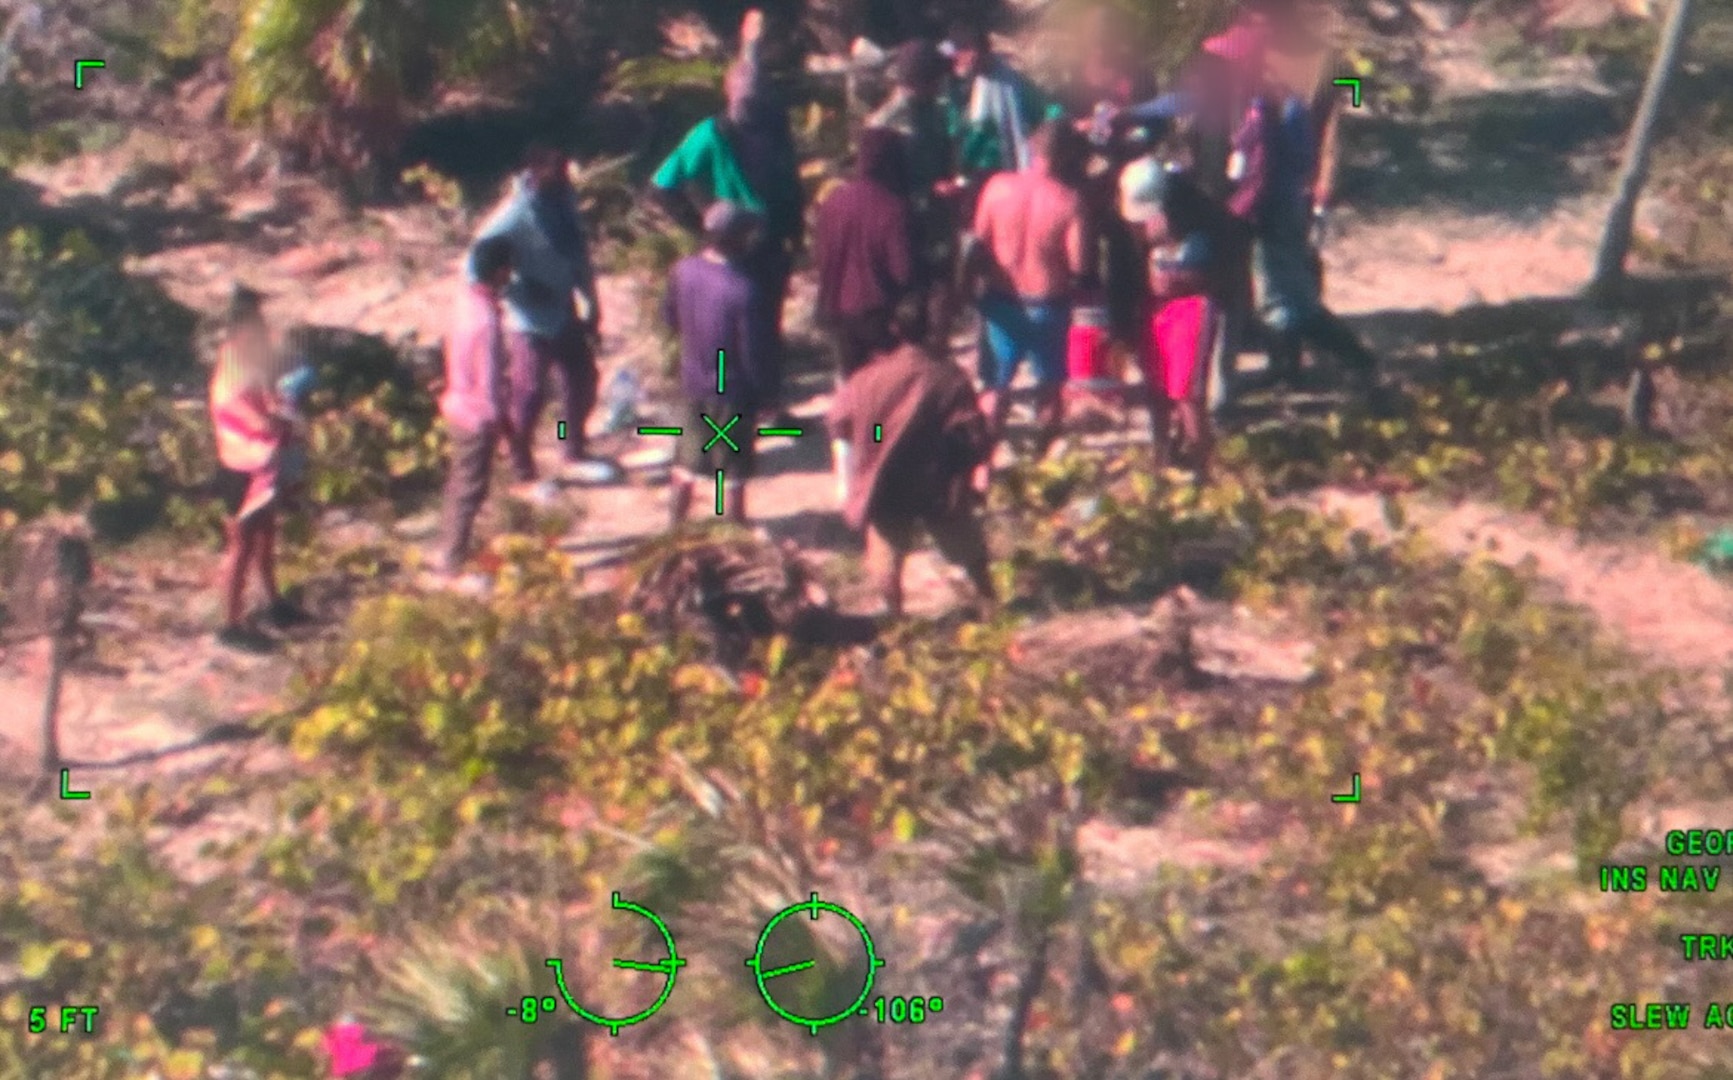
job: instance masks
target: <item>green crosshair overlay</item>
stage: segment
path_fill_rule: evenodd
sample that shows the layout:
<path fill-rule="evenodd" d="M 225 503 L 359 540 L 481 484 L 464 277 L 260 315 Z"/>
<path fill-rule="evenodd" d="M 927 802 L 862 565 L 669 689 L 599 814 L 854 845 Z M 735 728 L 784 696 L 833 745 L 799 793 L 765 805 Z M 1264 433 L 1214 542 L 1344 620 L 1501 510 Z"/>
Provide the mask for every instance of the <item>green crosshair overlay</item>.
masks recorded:
<path fill-rule="evenodd" d="M 740 452 L 740 448 L 729 435 L 729 431 L 738 423 L 741 418 L 738 414 L 724 425 L 719 427 L 708 415 L 701 414 L 702 418 L 714 433 L 703 449 L 707 452 L 719 441 L 724 441 L 734 452 Z"/>
<path fill-rule="evenodd" d="M 574 1014 L 598 1026 L 608 1028 L 612 1036 L 618 1036 L 621 1028 L 644 1022 L 662 1008 L 672 994 L 679 969 L 688 963 L 678 955 L 673 936 L 667 925 L 658 915 L 644 907 L 622 899 L 618 892 L 613 892 L 611 903 L 612 909 L 628 911 L 649 920 L 657 929 L 668 951 L 668 958 L 653 962 L 613 959 L 613 967 L 626 970 L 661 973 L 665 978 L 665 983 L 655 1002 L 639 1012 L 623 1018 L 604 1017 L 586 1009 L 576 1002 L 568 989 L 563 971 L 563 960 L 551 957 L 546 962 L 553 970 L 560 995 Z"/>
<path fill-rule="evenodd" d="M 757 989 L 769 1008 L 782 1019 L 806 1028 L 816 1037 L 820 1029 L 860 1014 L 872 992 L 878 969 L 885 967 L 885 961 L 878 956 L 871 933 L 860 919 L 847 909 L 837 904 L 820 900 L 818 893 L 813 892 L 808 901 L 785 908 L 770 919 L 759 936 L 754 953 L 744 964 L 753 971 Z M 804 911 L 816 922 L 822 912 L 835 915 L 847 921 L 861 937 L 868 961 L 864 984 L 856 999 L 839 1012 L 827 1017 L 806 1017 L 791 1012 L 774 998 L 768 985 L 770 980 L 816 967 L 816 961 L 807 960 L 766 970 L 762 962 L 763 952 L 775 928 L 788 918 Z"/>
<path fill-rule="evenodd" d="M 723 424 L 705 414 L 700 416 L 711 433 L 703 447 L 703 452 L 709 452 L 720 442 L 736 453 L 744 452 L 731 435 L 732 430 L 744 417 L 739 413 Z M 769 427 L 756 429 L 760 437 L 801 437 L 804 433 L 803 429 L 795 427 Z M 717 469 L 715 480 L 715 514 L 721 516 L 724 512 L 725 469 Z M 686 433 L 682 427 L 640 427 L 636 430 L 640 436 L 682 436 Z M 717 392 L 720 397 L 726 392 L 726 365 L 725 350 L 719 349 L 717 353 Z"/>

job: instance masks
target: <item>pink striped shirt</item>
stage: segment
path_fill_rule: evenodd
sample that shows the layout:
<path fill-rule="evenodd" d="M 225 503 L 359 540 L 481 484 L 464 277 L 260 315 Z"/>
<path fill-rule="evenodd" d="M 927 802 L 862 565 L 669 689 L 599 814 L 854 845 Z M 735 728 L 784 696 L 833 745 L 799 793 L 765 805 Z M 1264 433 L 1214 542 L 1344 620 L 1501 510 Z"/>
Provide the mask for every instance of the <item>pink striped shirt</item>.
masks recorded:
<path fill-rule="evenodd" d="M 452 322 L 445 341 L 445 388 L 439 407 L 449 426 L 467 431 L 475 431 L 502 418 L 504 411 L 506 357 L 501 327 L 499 298 L 484 286 L 466 282 L 460 289 Z"/>
<path fill-rule="evenodd" d="M 226 468 L 252 473 L 270 466 L 283 442 L 283 431 L 274 418 L 280 406 L 273 383 L 276 359 L 269 340 L 261 334 L 245 332 L 228 335 L 220 345 L 210 387 L 210 407 L 219 460 Z"/>

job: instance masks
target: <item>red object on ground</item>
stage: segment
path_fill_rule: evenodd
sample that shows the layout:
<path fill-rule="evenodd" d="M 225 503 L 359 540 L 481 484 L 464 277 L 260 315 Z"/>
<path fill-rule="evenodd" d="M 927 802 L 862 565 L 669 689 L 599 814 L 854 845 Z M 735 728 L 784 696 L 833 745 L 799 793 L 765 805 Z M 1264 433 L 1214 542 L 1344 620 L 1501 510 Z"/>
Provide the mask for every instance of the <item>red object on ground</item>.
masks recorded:
<path fill-rule="evenodd" d="M 1105 311 L 1099 308 L 1079 308 L 1074 314 L 1067 341 L 1067 365 L 1068 381 L 1081 389 L 1101 389 L 1117 385 L 1119 380 L 1111 369 L 1112 359 L 1110 338 L 1106 324 Z"/>
<path fill-rule="evenodd" d="M 378 1061 L 383 1047 L 367 1040 L 365 1030 L 358 1022 L 337 1022 L 327 1030 L 324 1037 L 324 1048 L 331 1058 L 331 1072 L 333 1077 L 347 1077 L 363 1075 L 372 1069 Z"/>

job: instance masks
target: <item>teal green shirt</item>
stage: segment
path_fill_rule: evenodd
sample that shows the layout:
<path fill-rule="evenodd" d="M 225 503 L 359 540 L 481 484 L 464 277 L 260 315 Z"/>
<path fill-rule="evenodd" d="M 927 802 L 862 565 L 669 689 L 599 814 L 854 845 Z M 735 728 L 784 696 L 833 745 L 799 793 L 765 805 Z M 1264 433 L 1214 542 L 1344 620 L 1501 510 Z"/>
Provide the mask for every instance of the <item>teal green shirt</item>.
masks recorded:
<path fill-rule="evenodd" d="M 1048 99 L 1028 78 L 1011 68 L 1002 58 L 995 57 L 986 71 L 972 79 L 958 80 L 953 84 L 950 104 L 960 161 L 966 172 L 977 173 L 1020 170 L 1029 164 L 1028 137 L 1045 120 L 1063 116 L 1063 109 Z M 971 117 L 969 108 L 979 80 L 989 92 L 986 116 Z"/>
<path fill-rule="evenodd" d="M 701 184 L 709 198 L 737 203 L 763 215 L 767 210 L 765 204 L 747 181 L 736 156 L 717 126 L 716 117 L 710 117 L 697 124 L 662 164 L 652 178 L 653 186 L 665 190 L 678 190 L 692 183 Z"/>

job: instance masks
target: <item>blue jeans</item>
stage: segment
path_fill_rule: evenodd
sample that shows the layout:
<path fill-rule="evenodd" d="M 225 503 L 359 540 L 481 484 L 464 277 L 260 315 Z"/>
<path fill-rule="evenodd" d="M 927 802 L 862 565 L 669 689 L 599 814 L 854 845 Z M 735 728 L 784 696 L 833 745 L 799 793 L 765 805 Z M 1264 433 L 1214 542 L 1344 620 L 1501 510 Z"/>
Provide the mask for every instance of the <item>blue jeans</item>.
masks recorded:
<path fill-rule="evenodd" d="M 981 298 L 979 309 L 983 322 L 979 354 L 980 378 L 988 390 L 1001 391 L 1009 387 L 1025 357 L 1031 361 L 1039 384 L 1045 388 L 1061 384 L 1067 379 L 1066 354 L 1071 317 L 1070 304 L 1051 302 L 1028 302 L 1002 295 L 991 295 Z"/>

